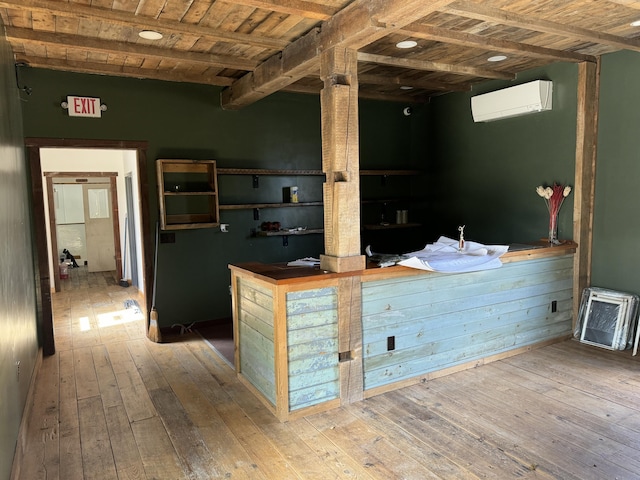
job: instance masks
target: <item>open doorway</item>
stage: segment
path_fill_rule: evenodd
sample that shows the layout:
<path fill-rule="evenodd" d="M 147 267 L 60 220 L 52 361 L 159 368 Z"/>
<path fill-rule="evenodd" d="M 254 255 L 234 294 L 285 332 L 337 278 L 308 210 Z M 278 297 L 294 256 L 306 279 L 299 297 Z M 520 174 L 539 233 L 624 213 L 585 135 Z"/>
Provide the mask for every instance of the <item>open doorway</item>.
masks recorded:
<path fill-rule="evenodd" d="M 50 172 L 45 171 L 42 175 L 46 178 L 47 194 L 45 201 L 48 205 L 50 249 L 50 259 L 53 259 L 54 270 L 52 274 L 55 292 L 61 292 L 61 278 L 55 267 L 57 262 L 66 267 L 71 257 L 74 264 L 80 263 L 89 272 L 112 272 L 114 279 L 125 278 L 122 265 L 127 259 L 122 259 L 124 252 L 130 252 L 120 240 L 120 219 L 118 203 L 117 177 L 119 172 L 66 172 L 62 171 Z M 140 215 L 132 209 L 125 212 L 124 222 L 130 213 L 133 218 Z M 112 161 L 116 164 L 119 160 L 119 155 L 114 155 Z M 144 290 L 143 286 L 136 284 L 139 289 Z M 41 157 L 48 151 L 43 149 Z M 92 152 L 84 149 L 80 152 Z M 125 231 L 129 230 L 125 223 Z M 62 150 L 58 153 L 70 151 Z"/>
<path fill-rule="evenodd" d="M 95 140 L 42 139 L 27 138 L 25 142 L 30 166 L 32 189 L 32 201 L 34 217 L 35 247 L 36 251 L 39 304 L 39 315 L 42 320 L 42 336 L 43 352 L 47 355 L 55 353 L 51 296 L 55 282 L 56 268 L 58 260 L 57 255 L 53 258 L 53 251 L 48 240 L 52 225 L 50 212 L 53 207 L 47 204 L 43 179 L 43 152 L 45 157 L 47 149 L 84 149 L 97 151 L 110 150 L 130 151 L 134 158 L 133 167 L 137 181 L 132 185 L 138 200 L 139 232 L 138 272 L 142 272 L 140 285 L 146 310 L 150 310 L 151 295 L 149 293 L 152 277 L 152 252 L 148 203 L 148 189 L 146 159 L 147 142 L 136 142 Z M 90 155 L 85 161 L 83 171 L 97 170 Z M 118 229 L 127 219 L 123 207 L 118 214 Z M 122 202 L 126 197 L 124 182 L 125 172 L 122 173 Z M 117 263 L 121 261 L 120 249 L 116 249 Z"/>

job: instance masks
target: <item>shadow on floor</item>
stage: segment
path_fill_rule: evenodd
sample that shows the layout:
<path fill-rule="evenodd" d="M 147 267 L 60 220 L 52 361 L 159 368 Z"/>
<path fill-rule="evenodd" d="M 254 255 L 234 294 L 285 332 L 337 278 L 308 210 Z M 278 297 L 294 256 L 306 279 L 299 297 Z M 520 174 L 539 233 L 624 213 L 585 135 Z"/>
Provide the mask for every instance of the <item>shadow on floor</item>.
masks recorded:
<path fill-rule="evenodd" d="M 199 333 L 208 344 L 234 369 L 234 352 L 233 329 L 232 323 L 221 323 L 223 324 L 218 324 L 199 327 L 195 327 L 194 330 Z"/>

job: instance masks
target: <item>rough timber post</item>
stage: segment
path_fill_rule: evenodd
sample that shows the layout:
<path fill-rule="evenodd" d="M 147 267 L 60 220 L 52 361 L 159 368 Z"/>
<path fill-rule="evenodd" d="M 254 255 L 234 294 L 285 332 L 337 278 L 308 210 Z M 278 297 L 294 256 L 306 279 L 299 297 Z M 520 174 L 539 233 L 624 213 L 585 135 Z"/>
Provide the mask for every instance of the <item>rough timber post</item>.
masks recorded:
<path fill-rule="evenodd" d="M 326 180 L 323 191 L 324 203 L 324 224 L 325 254 L 321 256 L 321 268 L 333 272 L 345 272 L 365 269 L 366 259 L 361 253 L 360 236 L 359 146 L 357 56 L 358 51 L 337 47 L 322 53 L 320 59 L 320 74 L 325 86 L 321 93 L 322 127 L 322 168 L 326 175 Z"/>

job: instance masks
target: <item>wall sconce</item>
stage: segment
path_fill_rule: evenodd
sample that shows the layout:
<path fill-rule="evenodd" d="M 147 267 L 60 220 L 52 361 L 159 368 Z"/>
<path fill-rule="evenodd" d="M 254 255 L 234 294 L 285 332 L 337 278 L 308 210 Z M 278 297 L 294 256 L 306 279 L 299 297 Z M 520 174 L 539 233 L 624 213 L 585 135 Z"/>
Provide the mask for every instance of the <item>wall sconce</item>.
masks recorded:
<path fill-rule="evenodd" d="M 21 87 L 20 85 L 19 76 L 19 68 L 22 67 L 28 67 L 28 64 L 23 62 L 16 62 L 14 66 L 15 70 L 16 81 L 16 85 L 19 91 L 24 92 L 28 95 L 31 95 L 33 89 L 25 85 Z"/>

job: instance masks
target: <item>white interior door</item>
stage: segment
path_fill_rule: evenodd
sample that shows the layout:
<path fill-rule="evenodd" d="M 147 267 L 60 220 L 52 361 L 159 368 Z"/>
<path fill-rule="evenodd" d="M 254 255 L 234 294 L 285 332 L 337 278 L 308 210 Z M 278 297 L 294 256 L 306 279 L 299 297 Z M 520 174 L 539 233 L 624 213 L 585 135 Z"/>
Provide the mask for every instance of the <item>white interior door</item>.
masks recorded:
<path fill-rule="evenodd" d="M 53 197 L 55 209 L 55 216 L 57 244 L 58 251 L 56 259 L 62 256 L 64 249 L 68 250 L 77 260 L 81 264 L 86 258 L 86 246 L 83 189 L 81 184 L 53 184 Z"/>
<path fill-rule="evenodd" d="M 109 184 L 84 184 L 83 189 L 85 216 L 86 245 L 88 272 L 112 271 L 116 270 L 113 222 L 111 207 L 111 193 Z"/>

